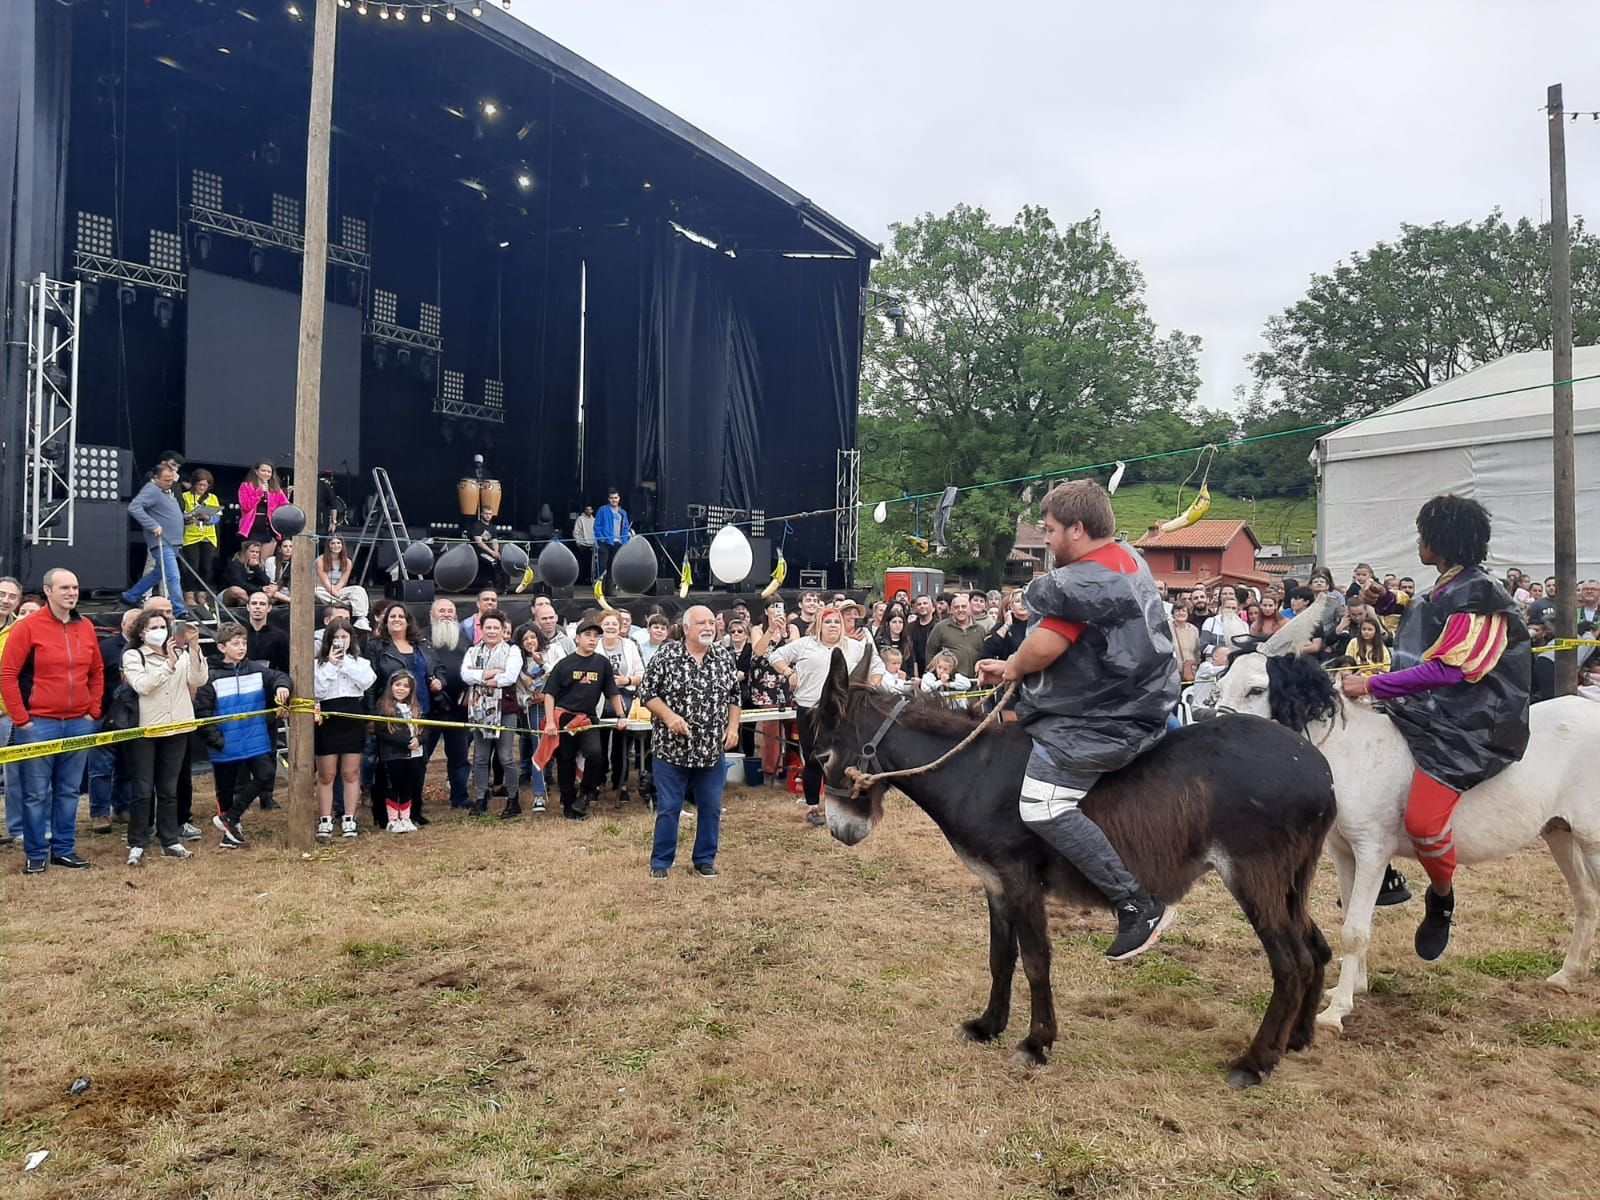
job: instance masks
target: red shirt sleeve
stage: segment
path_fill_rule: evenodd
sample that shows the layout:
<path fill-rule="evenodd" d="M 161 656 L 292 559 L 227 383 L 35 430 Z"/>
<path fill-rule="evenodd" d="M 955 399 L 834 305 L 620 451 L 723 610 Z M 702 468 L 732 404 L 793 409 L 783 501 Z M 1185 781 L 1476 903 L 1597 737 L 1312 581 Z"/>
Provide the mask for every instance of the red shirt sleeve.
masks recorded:
<path fill-rule="evenodd" d="M 16 724 L 28 723 L 30 718 L 19 687 L 19 674 L 31 648 L 31 627 L 20 624 L 13 628 L 6 641 L 3 656 L 0 656 L 0 699 L 4 703 L 7 713 Z"/>
<path fill-rule="evenodd" d="M 1057 634 L 1065 639 L 1070 647 L 1082 636 L 1085 627 L 1082 623 L 1054 617 L 1043 617 L 1040 622 L 1040 627 Z"/>

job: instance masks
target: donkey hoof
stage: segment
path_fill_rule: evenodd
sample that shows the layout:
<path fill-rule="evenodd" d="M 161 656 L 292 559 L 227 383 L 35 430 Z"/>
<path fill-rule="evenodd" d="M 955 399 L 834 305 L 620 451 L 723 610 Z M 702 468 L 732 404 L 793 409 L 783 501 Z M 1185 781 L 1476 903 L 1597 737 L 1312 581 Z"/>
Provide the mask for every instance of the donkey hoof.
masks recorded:
<path fill-rule="evenodd" d="M 998 1036 L 1000 1031 L 979 1019 L 974 1019 L 962 1023 L 959 1027 L 959 1036 L 962 1041 L 974 1043 L 990 1043 Z"/>
<path fill-rule="evenodd" d="M 1229 1087 L 1237 1090 L 1241 1090 L 1262 1085 L 1263 1077 L 1259 1072 L 1247 1068 L 1235 1067 L 1227 1073 L 1226 1080 Z"/>
<path fill-rule="evenodd" d="M 1564 969 L 1548 977 L 1545 981 L 1547 985 L 1565 992 L 1571 992 L 1574 987 L 1574 982 Z"/>
<path fill-rule="evenodd" d="M 1025 1043 L 1018 1046 L 1010 1061 L 1012 1066 L 1026 1070 L 1030 1070 L 1040 1068 L 1046 1065 L 1047 1059 L 1043 1052 L 1032 1048 Z"/>
<path fill-rule="evenodd" d="M 1326 1032 L 1338 1035 L 1343 1033 L 1343 1014 L 1327 1010 L 1318 1015 L 1316 1019 L 1317 1027 Z"/>

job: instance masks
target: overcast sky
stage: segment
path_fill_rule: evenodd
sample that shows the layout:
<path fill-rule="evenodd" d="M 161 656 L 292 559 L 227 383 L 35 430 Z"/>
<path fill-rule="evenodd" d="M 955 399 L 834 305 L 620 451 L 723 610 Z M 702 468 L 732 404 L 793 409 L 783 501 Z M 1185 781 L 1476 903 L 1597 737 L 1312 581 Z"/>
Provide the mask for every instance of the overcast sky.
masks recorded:
<path fill-rule="evenodd" d="M 1059 0 L 925 0 L 924 4 L 823 0 L 792 4 L 739 0 L 515 0 L 516 15 L 718 138 L 877 241 L 892 223 L 967 201 L 1007 220 L 1023 203 L 1043 203 L 1063 223 L 1099 209 L 1115 244 L 1144 267 L 1154 319 L 1203 338 L 1203 402 L 1227 405 L 1267 317 L 1301 297 L 1311 274 L 1398 232 L 1399 224 L 1476 219 L 1498 205 L 1511 218 L 1548 211 L 1545 87 L 1562 81 L 1568 109 L 1600 109 L 1600 3 L 1595 0 L 1396 0 L 1331 4 L 1149 1 L 1133 5 Z M 1600 123 L 1568 126 L 1571 210 L 1585 214 L 1600 185 Z"/>

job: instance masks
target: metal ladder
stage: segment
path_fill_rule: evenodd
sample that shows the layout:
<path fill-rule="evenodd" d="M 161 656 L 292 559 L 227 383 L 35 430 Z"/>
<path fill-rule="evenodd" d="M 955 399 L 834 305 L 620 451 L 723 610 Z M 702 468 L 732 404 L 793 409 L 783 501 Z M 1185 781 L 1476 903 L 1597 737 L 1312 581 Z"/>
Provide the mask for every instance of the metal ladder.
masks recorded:
<path fill-rule="evenodd" d="M 387 470 L 376 466 L 372 471 L 375 491 L 367 506 L 367 514 L 354 555 L 352 569 L 355 582 L 363 586 L 375 563 L 379 545 L 387 541 L 394 549 L 397 578 L 403 581 L 411 578 L 404 561 L 404 551 L 411 541 Z"/>

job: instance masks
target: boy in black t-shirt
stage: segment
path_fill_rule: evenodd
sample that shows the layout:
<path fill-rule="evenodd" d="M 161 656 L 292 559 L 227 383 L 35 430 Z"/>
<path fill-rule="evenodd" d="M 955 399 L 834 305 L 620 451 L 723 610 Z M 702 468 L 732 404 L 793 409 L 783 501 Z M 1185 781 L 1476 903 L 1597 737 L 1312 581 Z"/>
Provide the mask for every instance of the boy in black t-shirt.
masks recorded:
<path fill-rule="evenodd" d="M 610 659 L 596 652 L 601 632 L 600 615 L 592 611 L 583 616 L 574 635 L 575 651 L 563 657 L 545 678 L 545 733 L 553 733 L 566 727 L 576 716 L 594 719 L 604 698 L 618 718 L 625 716 Z M 576 733 L 559 735 L 556 752 L 563 815 L 570 820 L 585 820 L 606 772 L 600 730 L 590 727 Z M 577 756 L 582 752 L 586 767 L 583 792 L 578 793 Z"/>

